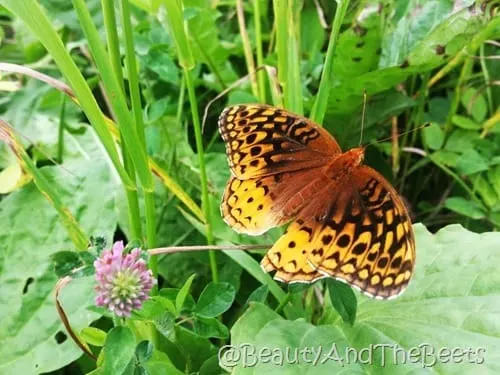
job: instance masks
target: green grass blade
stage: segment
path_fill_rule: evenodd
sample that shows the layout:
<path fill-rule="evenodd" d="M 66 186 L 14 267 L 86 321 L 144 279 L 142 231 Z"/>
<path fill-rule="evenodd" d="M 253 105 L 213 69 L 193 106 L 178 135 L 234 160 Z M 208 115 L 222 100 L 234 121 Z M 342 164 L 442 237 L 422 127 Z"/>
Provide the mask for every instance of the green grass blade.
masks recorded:
<path fill-rule="evenodd" d="M 261 25 L 262 21 L 261 17 L 260 0 L 253 0 L 254 8 L 254 20 L 256 51 L 256 55 L 257 67 L 262 67 L 264 64 L 263 48 L 262 35 L 262 29 Z M 266 103 L 265 78 L 265 72 L 261 70 L 257 73 L 258 81 L 259 99 L 261 103 Z"/>
<path fill-rule="evenodd" d="M 236 5 L 236 9 L 239 27 L 240 35 L 242 39 L 244 54 L 250 81 L 251 85 L 252 92 L 255 97 L 259 97 L 259 89 L 256 75 L 255 74 L 256 69 L 250 39 L 246 27 L 243 2 L 242 0 L 237 0 Z"/>
<path fill-rule="evenodd" d="M 101 0 L 105 25 L 108 51 L 112 68 L 122 92 L 125 93 L 121 62 L 121 58 L 118 34 L 116 22 L 116 17 L 113 0 Z M 138 194 L 137 190 L 130 190 L 126 189 L 128 216 L 130 228 L 130 236 L 129 240 L 142 240 L 142 228 Z M 125 144 L 121 138 L 121 151 L 125 169 L 132 180 L 135 181 L 136 175 L 134 165 L 126 149 Z"/>
<path fill-rule="evenodd" d="M 148 168 L 147 154 L 145 148 L 141 146 L 132 118 L 127 106 L 124 95 L 113 72 L 106 52 L 102 44 L 97 30 L 92 20 L 88 9 L 84 0 L 73 0 L 73 4 L 79 20 L 87 40 L 93 57 L 102 79 L 104 87 L 109 99 L 113 112 L 116 117 L 122 135 L 128 150 L 131 156 L 141 184 L 145 191 L 152 191 L 154 187 L 152 176 Z"/>
<path fill-rule="evenodd" d="M 187 32 L 184 26 L 182 3 L 178 0 L 168 0 L 163 2 L 167 10 L 167 17 L 171 32 L 176 44 L 180 64 L 184 70 L 184 77 L 190 103 L 194 131 L 200 171 L 200 179 L 202 195 L 202 206 L 205 219 L 207 245 L 213 245 L 213 233 L 212 228 L 208 184 L 205 162 L 203 141 L 196 94 L 193 80 L 191 70 L 194 66 L 194 62 L 190 48 L 188 43 Z M 218 282 L 218 272 L 215 252 L 209 250 L 209 256 L 213 282 Z"/>
<path fill-rule="evenodd" d="M 317 95 L 310 116 L 311 119 L 319 124 L 322 124 L 325 114 L 327 106 L 329 93 L 331 88 L 333 73 L 333 63 L 336 46 L 340 31 L 340 28 L 342 24 L 349 4 L 349 0 L 338 0 L 331 33 L 323 70 Z"/>
<path fill-rule="evenodd" d="M 167 11 L 167 16 L 172 35 L 173 35 L 179 59 L 179 63 L 184 69 L 188 71 L 194 68 L 195 64 L 193 56 L 189 45 L 184 23 L 183 9 L 182 0 L 163 0 L 162 2 Z"/>
<path fill-rule="evenodd" d="M 129 4 L 128 0 L 122 0 L 121 4 L 122 18 L 122 25 L 124 33 L 125 43 L 125 54 L 132 108 L 135 124 L 135 128 L 142 148 L 146 151 L 145 129 L 143 119 L 138 72 L 136 61 L 133 32 L 131 22 Z M 152 248 L 156 246 L 157 241 L 156 236 L 156 216 L 154 190 L 149 191 L 145 191 L 145 204 L 147 244 L 148 248 Z M 150 265 L 155 274 L 157 268 L 156 259 L 154 259 Z"/>
<path fill-rule="evenodd" d="M 287 82 L 288 62 L 287 48 L 288 36 L 288 0 L 273 0 L 273 8 L 275 17 L 276 39 L 277 66 L 278 72 L 278 80 L 283 90 L 284 102 L 285 107 L 289 109 L 288 90 Z"/>

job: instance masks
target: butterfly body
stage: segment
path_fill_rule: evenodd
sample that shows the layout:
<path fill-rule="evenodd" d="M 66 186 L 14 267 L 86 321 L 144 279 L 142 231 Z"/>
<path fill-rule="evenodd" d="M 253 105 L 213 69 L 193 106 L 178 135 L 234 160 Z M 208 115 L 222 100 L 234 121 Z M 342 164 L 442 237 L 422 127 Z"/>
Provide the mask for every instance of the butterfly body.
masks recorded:
<path fill-rule="evenodd" d="M 223 218 L 235 231 L 252 235 L 261 234 L 273 227 L 291 222 L 286 232 L 275 244 L 260 263 L 266 271 L 275 271 L 275 278 L 284 282 L 311 282 L 329 276 L 348 283 L 371 297 L 384 299 L 396 297 L 406 288 L 411 277 L 415 256 L 414 237 L 407 209 L 396 191 L 378 172 L 363 164 L 364 148 L 354 148 L 343 153 L 334 139 L 328 132 L 311 121 L 282 109 L 256 104 L 225 108 L 219 119 L 219 128 L 226 145 L 226 150 L 233 176 L 226 187 L 221 207 Z"/>
<path fill-rule="evenodd" d="M 342 180 L 349 177 L 357 167 L 361 165 L 364 159 L 364 148 L 354 148 L 346 152 L 336 156 L 327 166 L 324 173 L 331 179 L 335 181 L 338 180 Z"/>

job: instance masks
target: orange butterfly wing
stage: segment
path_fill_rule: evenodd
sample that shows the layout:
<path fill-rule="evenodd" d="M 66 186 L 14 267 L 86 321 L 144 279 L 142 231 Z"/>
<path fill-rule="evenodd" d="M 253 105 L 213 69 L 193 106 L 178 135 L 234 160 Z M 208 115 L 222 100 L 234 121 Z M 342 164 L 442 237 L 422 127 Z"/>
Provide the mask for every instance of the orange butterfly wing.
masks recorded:
<path fill-rule="evenodd" d="M 275 226 L 281 225 L 291 220 L 301 204 L 297 197 L 301 190 L 311 189 L 311 181 L 317 177 L 317 168 L 324 167 L 325 163 L 341 151 L 335 140 L 322 128 L 310 121 L 285 110 L 263 105 L 238 105 L 224 109 L 219 119 L 219 130 L 226 144 L 226 151 L 233 175 L 226 187 L 221 206 L 222 218 L 238 232 L 257 236 Z M 295 196 L 296 207 L 291 207 L 287 202 Z"/>
<path fill-rule="evenodd" d="M 274 277 L 285 282 L 310 282 L 326 276 L 330 276 L 350 284 L 372 297 L 384 299 L 392 298 L 402 293 L 407 286 L 411 277 L 415 260 L 415 243 L 409 214 L 402 200 L 391 185 L 376 171 L 366 166 L 360 166 L 352 174 L 349 179 L 328 185 L 316 195 L 313 202 L 301 210 L 295 221 L 290 224 L 287 231 L 276 243 L 264 258 L 261 263 L 266 271 L 277 271 Z"/>
<path fill-rule="evenodd" d="M 329 276 L 348 283 L 372 297 L 391 298 L 400 294 L 408 285 L 415 260 L 415 244 L 409 216 L 404 203 L 392 186 L 377 172 L 366 166 L 358 166 L 347 172 L 342 167 L 352 162 L 352 154 L 342 154 L 339 146 L 330 134 L 309 120 L 277 108 L 261 105 L 240 105 L 225 109 L 219 118 L 219 128 L 226 145 L 226 151 L 233 175 L 226 188 L 220 209 L 224 220 L 238 232 L 256 235 L 293 220 L 285 233 L 263 259 L 261 264 L 266 271 L 276 271 L 275 278 L 287 282 L 310 282 Z M 330 174 L 337 171 L 339 178 Z"/>
<path fill-rule="evenodd" d="M 307 119 L 293 114 L 283 109 L 262 105 L 238 105 L 224 109 L 219 118 L 219 129 L 226 146 L 226 153 L 234 176 L 243 180 L 284 172 L 289 172 L 309 168 L 321 167 L 336 154 L 341 152 L 340 147 L 327 131 Z"/>

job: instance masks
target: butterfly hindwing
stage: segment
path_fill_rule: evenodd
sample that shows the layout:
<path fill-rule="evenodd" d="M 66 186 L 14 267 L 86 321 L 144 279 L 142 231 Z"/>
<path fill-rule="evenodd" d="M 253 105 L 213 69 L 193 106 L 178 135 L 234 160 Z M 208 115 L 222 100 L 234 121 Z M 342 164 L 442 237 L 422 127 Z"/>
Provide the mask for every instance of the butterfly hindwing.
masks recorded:
<path fill-rule="evenodd" d="M 262 105 L 252 105 L 239 105 L 226 108 L 219 117 L 219 129 L 226 146 L 226 152 L 233 175 L 241 179 L 254 178 L 273 174 L 323 166 L 334 155 L 341 152 L 337 143 L 329 133 L 308 119 L 293 114 L 283 109 Z"/>
<path fill-rule="evenodd" d="M 286 282 L 309 282 L 327 275 L 351 284 L 370 296 L 385 299 L 397 296 L 406 288 L 411 276 L 415 259 L 415 247 L 410 219 L 407 211 L 401 199 L 389 183 L 377 172 L 366 166 L 359 166 L 349 180 L 326 188 L 317 197 L 324 205 L 313 203 L 302 210 L 283 236 L 276 243 L 263 260 L 261 265 L 268 271 L 276 270 L 276 278 Z M 309 275 L 304 279 L 303 274 Z"/>

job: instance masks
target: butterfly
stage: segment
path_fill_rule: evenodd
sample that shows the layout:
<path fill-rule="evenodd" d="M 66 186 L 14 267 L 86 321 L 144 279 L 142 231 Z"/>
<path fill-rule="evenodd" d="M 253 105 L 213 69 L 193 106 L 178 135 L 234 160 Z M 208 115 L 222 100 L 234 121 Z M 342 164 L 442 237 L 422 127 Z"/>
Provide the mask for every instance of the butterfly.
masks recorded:
<path fill-rule="evenodd" d="M 364 148 L 355 148 L 343 152 L 334 138 L 324 129 L 308 119 L 279 108 L 258 104 L 234 105 L 223 110 L 218 121 L 219 130 L 225 143 L 227 156 L 232 174 L 224 193 L 221 205 L 222 218 L 237 232 L 252 235 L 259 235 L 274 227 L 291 222 L 286 231 L 262 259 L 261 265 L 266 272 L 275 271 L 274 279 L 287 283 L 310 283 L 325 277 L 332 277 L 350 285 L 372 298 L 389 299 L 400 295 L 408 286 L 415 263 L 415 242 L 409 213 L 402 199 L 388 181 L 373 169 L 363 164 Z"/>

